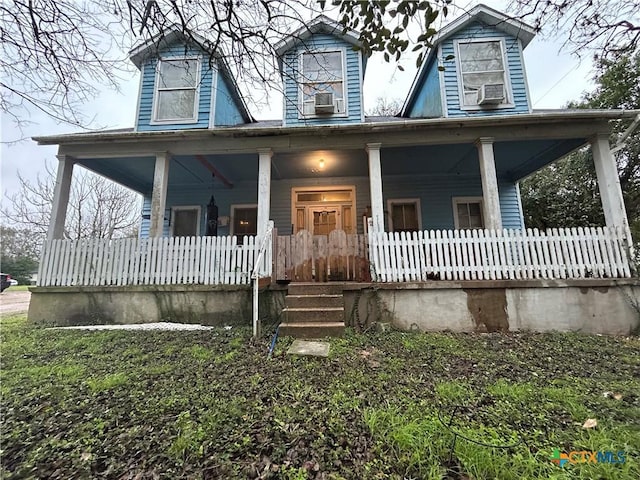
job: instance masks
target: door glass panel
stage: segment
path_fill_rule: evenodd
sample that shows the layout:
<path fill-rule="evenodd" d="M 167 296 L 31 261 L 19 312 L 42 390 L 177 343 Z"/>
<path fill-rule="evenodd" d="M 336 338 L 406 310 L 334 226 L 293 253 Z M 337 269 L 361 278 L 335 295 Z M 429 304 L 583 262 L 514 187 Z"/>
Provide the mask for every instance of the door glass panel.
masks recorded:
<path fill-rule="evenodd" d="M 313 231 L 314 235 L 328 235 L 332 231 L 336 229 L 337 221 L 337 213 L 334 209 L 334 211 L 313 211 Z"/>
<path fill-rule="evenodd" d="M 352 215 L 352 208 L 349 206 L 344 206 L 342 210 L 342 229 L 348 234 L 353 234 Z"/>
<path fill-rule="evenodd" d="M 295 232 L 296 234 L 299 230 L 300 231 L 305 229 L 305 215 L 306 211 L 305 208 L 298 208 L 296 211 L 297 215 L 296 224 L 297 228 Z"/>
<path fill-rule="evenodd" d="M 321 192 L 308 192 L 298 193 L 297 198 L 298 202 L 310 202 L 339 201 L 347 201 L 351 200 L 351 191 L 323 191 Z"/>

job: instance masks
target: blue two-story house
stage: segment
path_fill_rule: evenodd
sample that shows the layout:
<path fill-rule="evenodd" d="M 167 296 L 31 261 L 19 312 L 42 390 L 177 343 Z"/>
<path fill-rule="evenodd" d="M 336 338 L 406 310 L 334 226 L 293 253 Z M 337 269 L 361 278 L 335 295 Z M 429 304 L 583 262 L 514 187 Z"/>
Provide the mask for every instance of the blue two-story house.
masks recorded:
<path fill-rule="evenodd" d="M 595 320 L 584 327 L 581 316 L 590 305 L 569 282 L 630 276 L 626 246 L 631 241 L 615 164 L 609 145 L 610 121 L 633 116 L 637 113 L 606 110 L 532 110 L 522 52 L 534 38 L 534 29 L 481 4 L 440 30 L 396 117 L 365 116 L 363 83 L 368 60 L 359 48 L 358 32 L 346 31 L 336 22 L 322 15 L 276 45 L 284 95 L 282 120 L 254 121 L 224 60 L 208 48 L 205 38 L 193 43 L 176 29 L 131 50 L 131 60 L 141 72 L 138 106 L 133 129 L 36 138 L 40 144 L 59 144 L 59 171 L 49 236 L 38 280 L 43 297 L 48 288 L 93 286 L 126 293 L 128 287 L 155 285 L 169 296 L 171 288 L 202 288 L 219 284 L 244 285 L 259 275 L 286 282 L 356 281 L 341 290 L 376 287 L 376 295 L 387 296 L 391 285 L 408 295 L 404 304 L 384 313 L 399 325 L 469 330 L 488 323 L 482 312 L 484 294 L 492 306 L 486 308 L 510 328 L 583 328 L 594 331 L 623 331 L 634 321 L 626 310 L 619 325 L 605 328 Z M 606 221 L 604 228 L 534 232 L 525 230 L 518 181 L 585 145 L 592 147 Z M 62 239 L 68 193 L 74 165 L 80 165 L 139 192 L 144 198 L 139 238 L 72 245 Z M 563 314 L 567 325 L 536 324 L 543 283 L 552 298 L 569 293 L 581 300 Z M 609 301 L 618 305 L 620 294 L 611 293 Z M 262 262 L 259 273 L 255 267 L 259 255 Z M 42 316 L 34 306 L 33 319 Z"/>

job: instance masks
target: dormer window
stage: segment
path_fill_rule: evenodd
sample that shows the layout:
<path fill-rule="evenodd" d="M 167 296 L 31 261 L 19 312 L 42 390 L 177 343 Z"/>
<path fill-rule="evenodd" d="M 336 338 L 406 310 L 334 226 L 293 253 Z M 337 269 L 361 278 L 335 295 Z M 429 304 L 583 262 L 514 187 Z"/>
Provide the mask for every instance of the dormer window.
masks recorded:
<path fill-rule="evenodd" d="M 497 108 L 510 105 L 509 98 L 509 88 L 505 68 L 506 62 L 504 54 L 503 40 L 457 41 L 457 60 L 460 84 L 461 109 Z"/>
<path fill-rule="evenodd" d="M 300 84 L 301 85 L 302 117 L 310 117 L 345 114 L 345 89 L 343 51 L 321 51 L 303 53 L 301 60 L 302 68 Z"/>
<path fill-rule="evenodd" d="M 154 99 L 154 108 L 153 123 L 190 123 L 197 122 L 199 94 L 198 90 L 200 74 L 200 60 L 196 58 L 160 59 L 157 66 Z"/>

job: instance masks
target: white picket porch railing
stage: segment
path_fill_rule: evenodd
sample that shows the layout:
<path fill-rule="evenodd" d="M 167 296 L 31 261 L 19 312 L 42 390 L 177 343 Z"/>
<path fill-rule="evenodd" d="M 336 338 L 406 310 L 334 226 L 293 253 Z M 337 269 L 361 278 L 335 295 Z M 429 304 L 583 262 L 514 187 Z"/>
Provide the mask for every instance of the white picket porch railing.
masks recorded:
<path fill-rule="evenodd" d="M 373 281 L 382 282 L 426 281 L 431 279 L 464 280 L 597 278 L 625 278 L 631 276 L 629 261 L 624 234 L 619 228 L 592 228 L 551 229 L 542 232 L 537 230 L 441 230 L 404 233 L 369 233 L 369 257 Z M 235 236 L 215 237 L 166 237 L 146 239 L 117 239 L 53 240 L 45 243 L 38 273 L 38 286 L 105 286 L 191 284 L 249 284 L 259 250 L 255 237 L 246 235 L 241 246 Z M 260 262 L 260 277 L 272 275 L 272 236 Z"/>
<path fill-rule="evenodd" d="M 235 236 L 213 237 L 164 237 L 144 239 L 133 238 L 115 239 L 54 240 L 47 242 L 44 246 L 38 274 L 38 286 L 103 286 L 136 285 L 197 284 L 249 284 L 259 247 L 254 236 L 244 236 L 241 246 Z M 271 248 L 266 248 L 266 254 L 262 257 L 260 270 L 269 276 L 272 266 Z"/>
<path fill-rule="evenodd" d="M 517 230 L 437 230 L 406 233 L 369 233 L 369 252 L 373 281 L 384 282 L 426 281 L 431 279 L 462 280 L 529 279 L 602 278 L 622 278 L 631 276 L 628 256 L 622 231 L 617 228 L 591 228 L 549 229 L 543 232 L 537 229 Z"/>

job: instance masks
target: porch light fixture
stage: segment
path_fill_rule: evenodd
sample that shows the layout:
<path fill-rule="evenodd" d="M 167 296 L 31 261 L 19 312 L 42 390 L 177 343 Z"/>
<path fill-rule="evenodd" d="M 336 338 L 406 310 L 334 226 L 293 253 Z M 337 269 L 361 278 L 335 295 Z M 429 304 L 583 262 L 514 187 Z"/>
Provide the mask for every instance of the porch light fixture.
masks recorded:
<path fill-rule="evenodd" d="M 320 158 L 319 163 L 319 169 L 320 171 L 324 170 L 325 164 L 325 162 L 323 158 Z"/>

